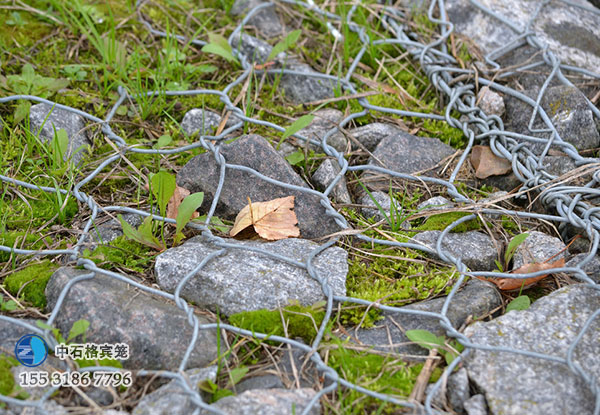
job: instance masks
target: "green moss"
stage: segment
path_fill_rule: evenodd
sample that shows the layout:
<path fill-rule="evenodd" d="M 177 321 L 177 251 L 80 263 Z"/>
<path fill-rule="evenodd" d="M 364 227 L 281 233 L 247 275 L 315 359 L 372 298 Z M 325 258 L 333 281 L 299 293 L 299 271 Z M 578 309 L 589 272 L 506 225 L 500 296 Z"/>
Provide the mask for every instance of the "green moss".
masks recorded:
<path fill-rule="evenodd" d="M 65 225 L 69 224 L 78 211 L 78 205 L 77 201 L 73 196 L 69 196 L 66 204 L 60 203 L 55 194 L 40 192 L 34 192 L 35 194 L 28 198 L 29 205 L 20 199 L 16 199 L 9 203 L 3 202 L 4 208 L 8 209 L 8 213 L 5 226 L 9 229 L 22 229 L 30 226 L 36 228 L 41 226 L 50 220 L 54 218 L 53 223 L 59 223 Z"/>
<path fill-rule="evenodd" d="M 425 130 L 419 132 L 418 135 L 421 136 L 435 137 L 439 139 L 443 142 L 457 149 L 461 149 L 465 147 L 468 142 L 468 140 L 460 129 L 452 127 L 445 121 L 439 120 L 425 119 L 423 122 L 423 126 Z"/>
<path fill-rule="evenodd" d="M 13 391 L 15 387 L 15 383 L 13 375 L 10 369 L 13 367 L 18 366 L 18 362 L 13 358 L 4 354 L 0 354 L 0 395 L 9 396 Z"/>
<path fill-rule="evenodd" d="M 423 368 L 422 364 L 411 365 L 400 360 L 380 355 L 373 354 L 347 349 L 341 342 L 329 351 L 328 365 L 334 369 L 345 379 L 350 382 L 355 383 L 373 391 L 392 395 L 400 399 L 408 397 L 413 389 L 416 379 Z M 348 389 L 340 392 L 342 403 L 342 407 L 346 408 L 345 414 L 363 414 L 368 413 L 391 414 L 401 413 L 401 408 L 393 404 L 385 403 L 356 391 Z"/>
<path fill-rule="evenodd" d="M 44 291 L 48 281 L 58 266 L 48 260 L 28 266 L 22 270 L 13 273 L 6 277 L 4 284 L 7 289 L 12 295 L 16 295 L 20 293 L 20 297 L 38 308 L 43 309 L 46 304 L 46 299 Z"/>
<path fill-rule="evenodd" d="M 431 231 L 436 230 L 441 231 L 443 230 L 456 221 L 464 217 L 473 214 L 468 212 L 447 212 L 428 217 L 424 223 L 412 229 L 422 231 Z M 481 225 L 477 219 L 473 219 L 460 224 L 451 230 L 455 233 L 464 232 L 481 229 Z"/>
<path fill-rule="evenodd" d="M 456 273 L 454 267 L 438 267 L 422 259 L 416 251 L 387 247 L 372 247 L 368 244 L 363 244 L 360 250 L 367 251 L 372 255 L 360 256 L 352 254 L 349 260 L 349 270 L 346 281 L 347 295 L 387 305 L 400 306 L 432 297 L 443 292 L 446 287 L 448 291 Z M 371 308 L 365 317 L 366 308 L 347 304 L 343 309 L 340 316 L 341 321 L 346 324 L 357 324 L 361 323 L 363 327 L 371 327 L 377 320 L 380 314 L 378 310 Z"/>
<path fill-rule="evenodd" d="M 128 239 L 124 236 L 120 236 L 108 244 L 104 245 L 100 245 L 92 252 L 85 250 L 83 254 L 84 258 L 90 259 L 100 266 L 106 269 L 116 269 L 116 267 L 123 267 L 133 271 L 143 273 L 148 269 L 154 259 L 153 250 L 146 246 L 137 242 Z"/>
<path fill-rule="evenodd" d="M 45 248 L 46 244 L 50 244 L 52 241 L 50 237 L 42 238 L 38 235 L 29 233 L 12 231 L 13 232 L 0 233 L 0 245 L 11 247 L 15 247 L 18 249 L 31 249 L 36 250 Z M 5 262 L 9 260 L 10 256 L 9 252 L 0 251 L 0 262 Z"/>
<path fill-rule="evenodd" d="M 288 337 L 290 338 L 301 337 L 305 342 L 310 343 L 314 338 L 321 323 L 322 323 L 325 313 L 320 306 L 306 307 L 299 305 L 291 305 L 284 308 L 280 311 L 261 310 L 237 313 L 230 316 L 229 320 L 232 325 L 251 331 L 269 334 L 279 336 L 285 336 L 285 333 L 282 321 L 282 315 L 286 322 Z"/>

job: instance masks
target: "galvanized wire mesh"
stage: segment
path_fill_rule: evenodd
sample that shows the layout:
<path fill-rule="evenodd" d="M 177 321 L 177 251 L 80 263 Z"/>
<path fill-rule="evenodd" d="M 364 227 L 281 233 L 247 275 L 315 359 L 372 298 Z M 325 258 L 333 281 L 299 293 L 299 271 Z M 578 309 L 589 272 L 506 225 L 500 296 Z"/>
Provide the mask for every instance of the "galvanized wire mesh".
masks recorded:
<path fill-rule="evenodd" d="M 318 392 L 302 413 L 307 413 L 322 396 L 341 387 L 350 388 L 378 399 L 431 414 L 432 398 L 444 380 L 473 348 L 516 354 L 562 363 L 583 379 L 596 398 L 595 414 L 600 414 L 600 392 L 597 380 L 573 361 L 572 352 L 594 319 L 600 314 L 599 309 L 587 320 L 565 356 L 559 357 L 522 350 L 493 347 L 473 343 L 453 326 L 446 315 L 448 308 L 466 276 L 525 278 L 541 275 L 547 271 L 516 275 L 507 273 L 469 272 L 463 263 L 442 248 L 442 240 L 455 227 L 480 215 L 503 214 L 553 221 L 563 229 L 568 225 L 583 229 L 591 242 L 588 256 L 575 267 L 557 269 L 556 272 L 568 272 L 594 289 L 599 289 L 581 268 L 596 255 L 599 241 L 600 222 L 599 209 L 590 202 L 598 193 L 599 172 L 596 167 L 599 160 L 582 157 L 571 144 L 564 142 L 539 103 L 551 81 L 555 80 L 565 85 L 572 85 L 562 71 L 576 72 L 597 80 L 600 75 L 563 64 L 529 28 L 538 14 L 532 15 L 530 24 L 521 32 L 513 23 L 474 0 L 470 2 L 495 19 L 514 28 L 514 41 L 484 57 L 492 69 L 501 66 L 494 60 L 525 43 L 542 51 L 540 62 L 512 69 L 510 74 L 545 64 L 552 69 L 535 100 L 471 69 L 462 69 L 447 49 L 447 40 L 453 32 L 453 25 L 448 21 L 443 0 L 432 0 L 428 10 L 428 18 L 437 25 L 439 32 L 435 40 L 425 45 L 406 29 L 404 11 L 391 5 L 383 8 L 379 18 L 389 35 L 387 39 L 372 41 L 364 28 L 354 22 L 353 17 L 360 4 L 354 4 L 345 17 L 350 30 L 357 33 L 364 45 L 343 77 L 278 69 L 265 72 L 328 79 L 340 84 L 346 94 L 358 93 L 350 80 L 352 75 L 368 47 L 389 44 L 401 45 L 417 61 L 433 85 L 445 98 L 447 105 L 444 116 L 395 109 L 371 105 L 367 98 L 355 98 L 363 110 L 350 114 L 338 124 L 342 129 L 354 119 L 375 111 L 401 117 L 414 117 L 444 120 L 453 127 L 461 130 L 469 141 L 448 180 L 405 174 L 372 165 L 349 165 L 343 154 L 328 144 L 328 140 L 338 129 L 333 127 L 320 142 L 312 141 L 337 161 L 342 170 L 324 192 L 291 185 L 267 177 L 248 167 L 230 164 L 219 151 L 225 137 L 246 123 L 258 124 L 283 132 L 283 127 L 266 121 L 247 117 L 242 110 L 234 105 L 229 95 L 233 88 L 245 81 L 252 71 L 263 73 L 239 55 L 244 71 L 237 79 L 222 90 L 150 91 L 146 97 L 162 94 L 169 96 L 212 94 L 218 96 L 228 110 L 243 121 L 214 136 L 204 135 L 191 145 L 168 150 L 132 147 L 112 130 L 111 122 L 118 108 L 125 100 L 140 99 L 120 86 L 118 99 L 104 120 L 75 108 L 65 106 L 34 96 L 12 96 L 0 98 L 0 104 L 23 99 L 49 104 L 77 114 L 101 126 L 101 132 L 119 148 L 119 154 L 108 157 L 91 173 L 77 182 L 71 190 L 39 186 L 4 176 L 0 179 L 13 186 L 70 194 L 90 209 L 91 214 L 77 243 L 69 249 L 49 250 L 14 249 L 8 246 L 0 246 L 0 250 L 18 255 L 66 256 L 90 272 L 72 280 L 64 289 L 47 322 L 51 326 L 60 312 L 63 301 L 70 287 L 97 274 L 103 274 L 130 284 L 146 292 L 172 300 L 186 313 L 194 334 L 177 372 L 139 370 L 138 375 L 155 375 L 176 379 L 198 407 L 213 413 L 223 413 L 203 402 L 199 394 L 189 386 L 181 374 L 195 345 L 199 331 L 224 329 L 233 333 L 264 339 L 265 334 L 251 332 L 225 324 L 199 324 L 189 304 L 179 296 L 184 285 L 209 262 L 228 250 L 249 249 L 306 270 L 311 278 L 319 282 L 327 301 L 325 317 L 312 344 L 307 345 L 288 338 L 270 336 L 268 340 L 284 343 L 308 353 L 316 368 L 332 382 Z M 328 198 L 337 182 L 349 172 L 373 171 L 408 181 L 432 183 L 445 187 L 450 198 L 473 206 L 473 214 L 462 218 L 446 228 L 437 242 L 435 252 L 444 262 L 455 265 L 460 275 L 439 313 L 404 309 L 372 303 L 361 299 L 333 295 L 325 275 L 320 275 L 312 263 L 319 253 L 338 242 L 340 237 L 333 237 L 315 249 L 304 263 L 257 249 L 236 245 L 212 234 L 208 226 L 217 206 L 227 169 L 241 170 L 281 187 L 318 196 L 326 214 L 334 219 L 341 231 L 350 227 L 345 218 L 333 208 Z M 202 148 L 213 153 L 220 167 L 219 184 L 204 225 L 189 224 L 221 249 L 205 258 L 181 281 L 173 295 L 135 282 L 126 276 L 100 268 L 92 260 L 82 258 L 82 247 L 100 211 L 131 213 L 147 216 L 152 213 L 120 206 L 101 206 L 81 189 L 102 171 L 128 153 L 155 154 L 176 154 L 190 151 L 195 148 Z M 465 346 L 465 351 L 446 368 L 445 373 L 428 395 L 423 408 L 419 404 L 369 390 L 349 382 L 325 364 L 317 351 L 332 315 L 334 302 L 344 302 L 373 307 L 390 312 L 426 316 L 437 319 L 448 335 Z M 522 190 L 536 188 L 545 207 L 557 213 L 552 214 L 481 208 L 457 191 L 454 183 L 473 146 L 482 142 L 489 143 L 494 153 L 511 161 L 514 173 L 522 183 Z M 546 134 L 546 138 L 506 131 L 500 118 L 483 112 L 476 104 L 475 85 L 470 81 L 477 75 L 480 84 L 523 101 L 531 107 L 531 126 L 536 113 L 545 122 L 545 128 L 534 132 Z M 591 180 L 580 186 L 562 184 L 544 169 L 544 158 L 551 144 L 557 145 L 580 166 L 590 166 Z M 281 0 L 293 7 L 308 9 L 325 19 L 331 36 L 338 36 L 341 17 L 321 9 L 311 1 Z M 353 237 L 378 244 L 419 250 L 426 253 L 435 253 L 417 243 L 404 243 L 377 239 L 358 234 Z M 50 332 L 6 316 L 0 316 L 1 320 L 22 326 L 44 337 L 51 348 L 57 343 Z M 24 401 L 0 396 L 0 402 L 41 408 L 57 388 L 51 388 L 38 401 Z M 252 16 L 271 2 L 256 7 L 249 12 L 229 38 L 230 42 Z M 535 154 L 522 142 L 546 142 L 542 154 Z M 155 36 L 167 36 L 164 32 L 156 30 L 138 14 L 142 22 Z M 589 101 L 594 117 L 600 118 L 600 111 Z M 152 215 L 155 220 L 174 223 L 173 219 Z M 458 119 L 450 115 L 455 111 L 466 117 Z M 296 138 L 307 142 L 307 137 L 295 134 Z M 192 40 L 193 44 L 200 46 L 206 42 Z M 585 6 L 565 1 L 576 8 Z M 597 9 L 589 8 L 589 13 L 599 13 Z M 92 371 L 107 368 L 85 368 Z"/>

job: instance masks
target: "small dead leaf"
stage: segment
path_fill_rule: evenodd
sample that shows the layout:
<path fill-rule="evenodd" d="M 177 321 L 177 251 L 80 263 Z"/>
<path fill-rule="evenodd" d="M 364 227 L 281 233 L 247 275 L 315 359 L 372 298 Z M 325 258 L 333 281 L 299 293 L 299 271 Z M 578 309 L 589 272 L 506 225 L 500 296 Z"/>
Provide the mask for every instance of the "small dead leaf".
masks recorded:
<path fill-rule="evenodd" d="M 177 186 L 173 194 L 168 203 L 167 207 L 166 216 L 172 219 L 177 219 L 178 211 L 179 207 L 182 202 L 190 193 L 187 189 Z M 200 214 L 197 212 L 192 213 L 192 218 L 197 218 Z"/>
<path fill-rule="evenodd" d="M 252 226 L 258 235 L 265 239 L 272 240 L 276 240 L 300 236 L 299 228 L 296 226 L 298 222 L 294 210 L 294 196 L 290 196 L 269 201 L 252 203 L 248 197 L 249 204 L 240 211 L 237 216 L 233 227 L 230 232 L 230 236 L 235 236 L 248 227 Z"/>
<path fill-rule="evenodd" d="M 489 146 L 485 146 L 477 145 L 472 148 L 471 157 L 471 162 L 476 171 L 475 176 L 480 179 L 484 179 L 490 176 L 499 175 L 503 175 L 511 171 L 512 167 L 510 161 L 495 155 Z"/>
<path fill-rule="evenodd" d="M 501 291 L 512 291 L 529 288 L 536 283 L 545 278 L 551 274 L 544 274 L 539 276 L 523 279 L 501 278 L 479 278 L 494 283 Z M 523 274 L 547 270 L 564 266 L 565 262 L 564 258 L 560 259 L 550 263 L 547 262 L 526 264 L 511 272 L 515 274 Z"/>

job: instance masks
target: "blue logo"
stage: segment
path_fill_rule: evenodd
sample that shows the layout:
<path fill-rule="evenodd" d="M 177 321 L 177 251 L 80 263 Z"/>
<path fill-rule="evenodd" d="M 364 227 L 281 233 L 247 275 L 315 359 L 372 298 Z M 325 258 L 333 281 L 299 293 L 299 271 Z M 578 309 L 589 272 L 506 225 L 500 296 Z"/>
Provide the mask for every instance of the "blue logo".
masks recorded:
<path fill-rule="evenodd" d="M 20 338 L 16 344 L 15 349 L 15 355 L 18 361 L 23 365 L 29 367 L 35 367 L 41 365 L 46 359 L 48 355 L 48 347 L 44 339 L 37 335 L 29 334 Z"/>

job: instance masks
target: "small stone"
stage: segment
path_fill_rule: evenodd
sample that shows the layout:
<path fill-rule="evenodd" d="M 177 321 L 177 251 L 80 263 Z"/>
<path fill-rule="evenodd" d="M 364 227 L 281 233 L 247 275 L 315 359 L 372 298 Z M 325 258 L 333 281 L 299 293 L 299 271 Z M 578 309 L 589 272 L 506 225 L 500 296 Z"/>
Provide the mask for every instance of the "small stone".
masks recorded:
<path fill-rule="evenodd" d="M 228 316 L 235 313 L 263 309 L 271 310 L 288 305 L 292 301 L 297 301 L 306 306 L 326 299 L 320 283 L 312 279 L 305 270 L 287 263 L 256 252 L 242 249 L 228 249 L 227 252 L 212 260 L 186 284 L 181 292 L 181 296 L 199 306 L 208 308 Z M 203 258 L 221 248 L 199 237 L 194 237 L 181 246 L 169 249 L 156 258 L 155 272 L 159 287 L 169 292 L 174 292 L 181 280 L 198 265 L 199 258 Z M 330 247 L 318 255 L 313 263 L 320 277 L 326 279 L 334 295 L 344 296 L 346 292 L 345 282 L 348 269 L 346 250 L 336 247 Z M 304 239 L 290 238 L 272 242 L 264 242 L 259 240 L 227 241 L 243 247 L 249 247 L 280 255 L 304 263 L 312 251 L 319 246 L 315 243 Z"/>
<path fill-rule="evenodd" d="M 259 389 L 281 389 L 285 387 L 283 383 L 279 377 L 274 375 L 264 375 L 262 376 L 256 376 L 243 380 L 235 386 L 235 390 L 238 395 L 248 390 Z"/>
<path fill-rule="evenodd" d="M 91 143 L 88 138 L 85 122 L 83 117 L 70 111 L 57 108 L 44 103 L 33 105 L 30 109 L 30 128 L 33 134 L 39 135 L 40 139 L 45 142 L 51 142 L 54 138 L 55 131 L 62 129 L 66 131 L 69 141 L 68 149 L 63 158 L 65 161 L 70 157 L 75 165 L 79 164 L 85 155 L 84 148 L 89 148 Z"/>
<path fill-rule="evenodd" d="M 596 254 L 591 260 L 582 267 L 583 271 L 596 283 L 600 284 L 600 259 Z M 566 263 L 565 267 L 573 267 L 577 266 L 580 262 L 588 256 L 588 253 L 583 253 L 576 255 L 570 260 Z M 577 278 L 574 275 L 573 278 Z"/>
<path fill-rule="evenodd" d="M 484 395 L 479 394 L 473 396 L 464 402 L 464 408 L 467 414 L 468 415 L 488 415 L 488 410 L 486 402 Z"/>
<path fill-rule="evenodd" d="M 543 263 L 549 260 L 551 262 L 557 261 L 562 258 L 566 258 L 566 246 L 559 238 L 553 237 L 537 231 L 530 231 L 528 236 L 516 249 L 513 259 L 513 269 L 517 269 L 526 264 Z M 549 259 L 555 255 L 555 258 Z"/>
<path fill-rule="evenodd" d="M 474 348 L 465 358 L 464 365 L 467 370 L 471 384 L 487 398 L 489 413 L 510 415 L 593 414 L 596 399 L 584 380 L 563 363 L 506 352 L 491 351 Z M 504 349 L 516 349 L 566 359 L 568 351 L 588 320 L 600 307 L 600 294 L 597 289 L 580 283 L 564 287 L 537 300 L 526 310 L 514 310 L 489 322 L 476 322 L 465 330 L 465 334 L 473 344 Z M 600 331 L 600 322 L 596 317 L 572 350 L 572 363 L 582 369 L 591 378 L 600 378 L 600 343 L 597 336 Z"/>
<path fill-rule="evenodd" d="M 92 278 L 80 281 L 71 286 L 62 304 L 55 323 L 62 333 L 68 333 L 75 321 L 82 319 L 90 321 L 90 326 L 86 332 L 86 341 L 97 343 L 126 343 L 129 347 L 129 359 L 122 361 L 123 367 L 168 370 L 177 369 L 192 339 L 193 327 L 189 324 L 187 314 L 177 307 L 130 286 L 124 282 L 97 272 Z M 202 367 L 217 358 L 217 340 L 215 331 L 199 330 L 197 341 L 188 361 L 188 365 Z M 74 278 L 91 273 L 89 271 L 65 267 L 58 269 L 50 278 L 45 291 L 48 303 L 48 311 L 52 310 L 66 285 Z M 200 324 L 209 323 L 204 317 L 196 316 Z"/>
<path fill-rule="evenodd" d="M 324 191 L 337 176 L 341 170 L 337 162 L 331 159 L 325 159 L 312 176 L 312 179 L 318 189 Z M 346 185 L 346 181 L 343 175 L 337 184 L 336 184 L 331 193 L 334 199 L 339 203 L 350 204 L 352 201 Z"/>
<path fill-rule="evenodd" d="M 162 415 L 166 414 L 175 415 L 184 415 L 191 414 L 197 407 L 193 402 L 190 396 L 180 384 L 179 379 L 175 379 L 167 384 L 162 386 L 151 393 L 143 397 L 132 412 L 132 415 Z M 217 366 L 211 366 L 201 369 L 196 368 L 186 371 L 184 375 L 190 389 L 198 392 L 199 388 L 198 385 L 205 380 L 216 381 L 217 370 Z"/>
<path fill-rule="evenodd" d="M 471 271 L 493 271 L 496 267 L 495 262 L 498 256 L 498 253 L 491 239 L 488 235 L 475 231 L 460 233 L 447 233 L 442 243 L 442 249 L 454 257 L 461 260 Z M 416 234 L 413 238 L 414 241 L 436 251 L 436 243 L 442 232 L 440 231 L 427 231 Z M 433 255 L 437 258 L 437 253 Z"/>
<path fill-rule="evenodd" d="M 312 389 L 306 388 L 290 390 L 284 389 L 249 390 L 241 394 L 234 396 L 229 396 L 222 398 L 210 406 L 221 411 L 228 415 L 290 415 L 303 413 L 307 405 L 317 393 Z M 307 413 L 309 415 L 318 415 L 322 412 L 318 400 Z M 208 411 L 202 411 L 200 415 L 208 415 Z"/>
<path fill-rule="evenodd" d="M 389 135 L 381 140 L 367 163 L 371 165 L 381 167 L 400 173 L 409 174 L 419 173 L 426 176 L 435 176 L 437 171 L 431 171 L 447 157 L 454 154 L 455 150 L 438 139 L 425 137 L 419 137 L 403 132 Z M 367 171 L 362 176 L 365 184 L 371 189 L 378 190 L 377 187 L 389 187 L 389 176 L 382 176 L 381 172 Z"/>
<path fill-rule="evenodd" d="M 497 93 L 491 90 L 487 87 L 483 87 L 478 94 L 477 98 L 478 106 L 483 110 L 486 115 L 495 115 L 499 117 L 503 115 L 505 111 L 505 107 L 503 98 Z"/>
<path fill-rule="evenodd" d="M 403 130 L 393 124 L 381 123 L 372 123 L 349 130 L 350 134 L 364 146 L 368 151 L 373 151 L 381 140 L 389 135 L 395 134 Z M 352 149 L 359 149 L 356 143 L 352 142 Z"/>
<path fill-rule="evenodd" d="M 394 353 L 410 355 L 427 355 L 427 350 L 411 342 L 404 334 L 406 330 L 420 329 L 429 331 L 438 336 L 445 335 L 446 330 L 441 327 L 438 319 L 434 317 L 403 313 L 383 312 L 384 319 L 378 322 L 376 328 L 366 329 L 359 329 L 355 336 L 363 346 L 373 346 L 375 350 L 379 350 L 388 353 Z M 453 297 L 446 314 L 453 327 L 460 328 L 470 317 L 474 319 L 487 315 L 502 304 L 501 296 L 492 284 L 476 279 L 472 279 Z M 438 313 L 442 310 L 446 297 L 439 297 L 403 307 L 400 309 L 417 310 L 427 312 Z"/>
<path fill-rule="evenodd" d="M 344 117 L 342 112 L 336 109 L 330 108 L 325 108 L 317 111 L 313 114 L 315 117 L 311 123 L 306 127 L 298 132 L 298 134 L 317 141 L 321 143 L 324 136 L 331 130 L 337 127 Z M 344 152 L 347 145 L 347 141 L 344 135 L 338 130 L 334 134 L 328 137 L 327 144 L 333 147 L 340 152 Z M 317 152 L 323 152 L 323 148 L 320 143 L 318 145 L 310 144 L 309 147 Z"/>
<path fill-rule="evenodd" d="M 272 38 L 278 36 L 283 33 L 284 29 L 279 17 L 275 10 L 275 5 L 272 4 L 254 14 L 247 22 L 247 24 L 254 26 L 267 38 Z M 236 0 L 231 9 L 230 14 L 235 17 L 246 14 L 256 7 L 265 3 L 260 0 Z"/>
<path fill-rule="evenodd" d="M 391 206 L 392 202 L 390 197 L 386 193 L 379 191 L 374 191 L 369 193 L 365 193 L 362 197 L 360 202 L 362 206 L 361 211 L 362 215 L 366 218 L 374 218 L 376 222 L 388 220 L 387 219 L 390 215 Z"/>
<path fill-rule="evenodd" d="M 272 184 L 245 171 L 228 168 L 215 214 L 220 218 L 233 220 L 241 209 L 248 204 L 248 197 L 254 202 L 260 202 L 282 197 L 295 196 L 295 211 L 301 236 L 305 238 L 318 238 L 339 231 L 339 227 L 331 217 L 327 216 L 318 196 Z M 263 137 L 256 135 L 246 135 L 229 144 L 225 144 L 220 147 L 220 153 L 229 164 L 245 166 L 273 179 L 293 185 L 308 188 L 306 182 L 296 173 L 285 159 Z M 203 153 L 191 159 L 177 174 L 177 184 L 192 192 L 204 192 L 204 202 L 199 210 L 205 214 L 210 207 L 219 183 L 220 169 L 212 153 Z"/>
<path fill-rule="evenodd" d="M 186 113 L 181 123 L 181 127 L 186 135 L 191 136 L 197 133 L 202 136 L 207 135 L 213 135 L 220 124 L 222 120 L 221 116 L 215 112 L 208 110 L 194 108 Z M 242 120 L 233 114 L 230 114 L 225 126 L 227 128 L 231 127 Z"/>
<path fill-rule="evenodd" d="M 441 210 L 451 208 L 455 206 L 454 203 L 442 196 L 436 196 L 425 201 L 421 203 L 417 206 L 417 211 L 430 210 Z"/>
<path fill-rule="evenodd" d="M 459 413 L 463 413 L 464 409 L 464 404 L 470 396 L 470 388 L 467 371 L 463 368 L 461 368 L 449 377 L 447 387 L 448 391 L 449 403 L 453 410 Z"/>

